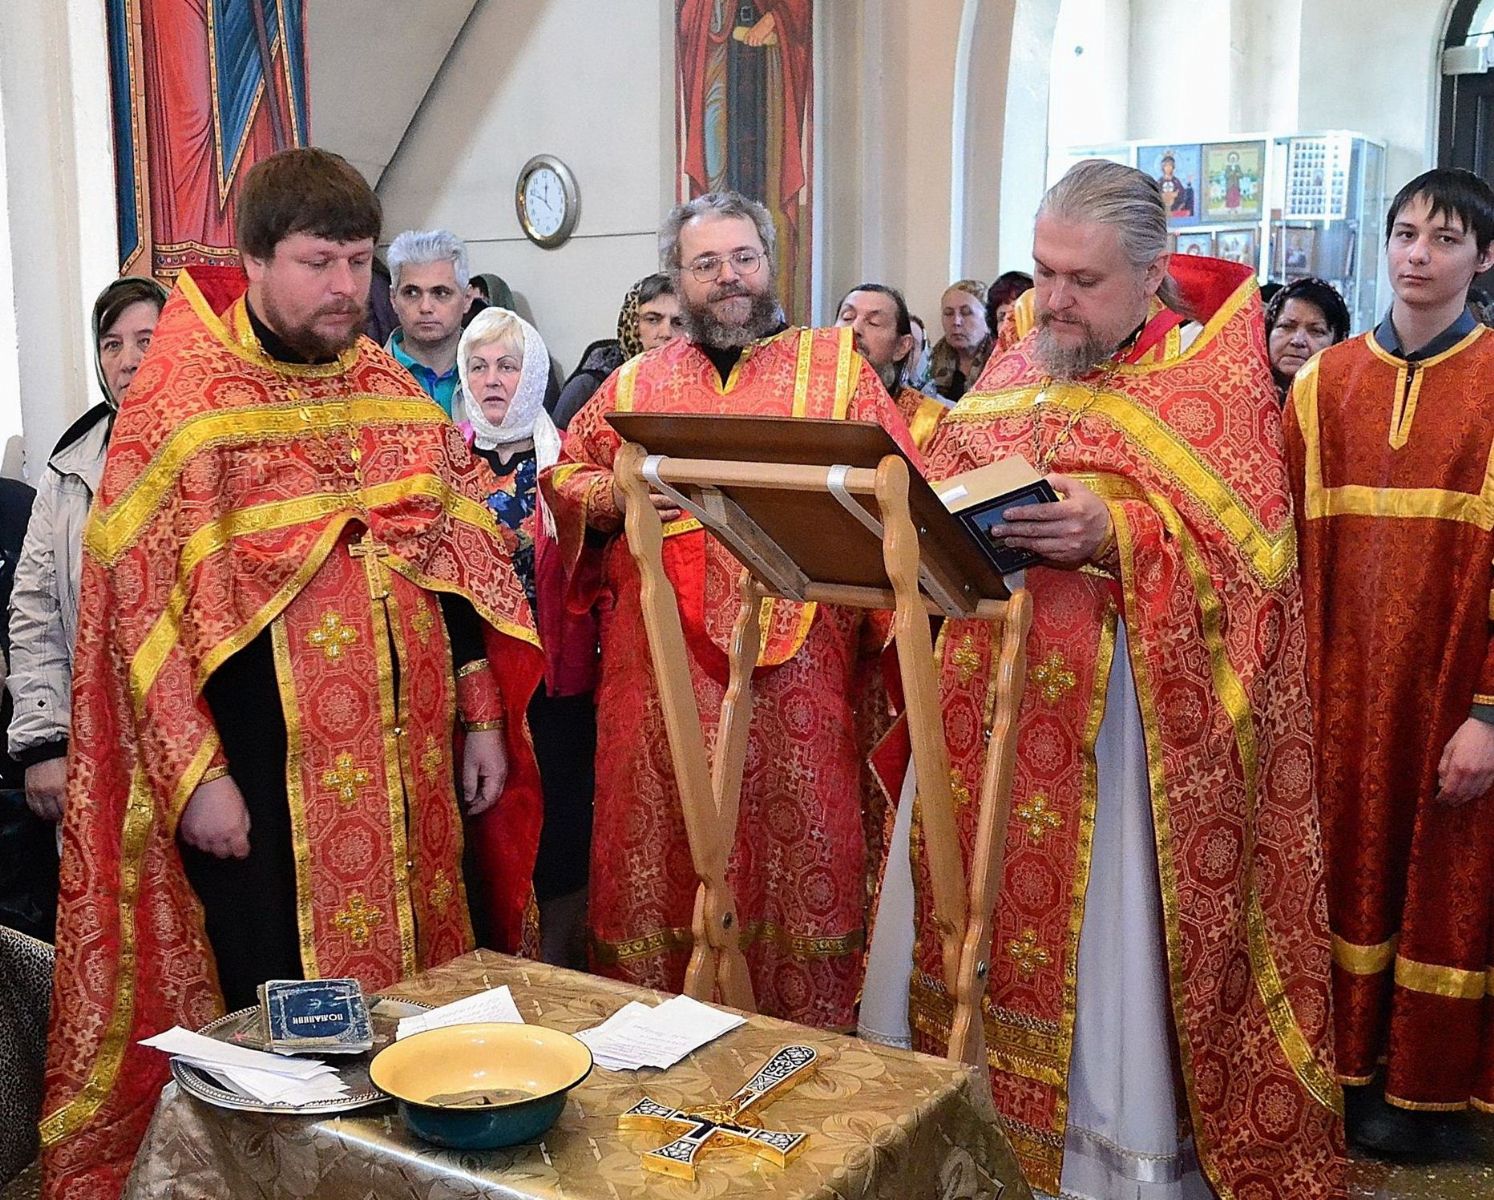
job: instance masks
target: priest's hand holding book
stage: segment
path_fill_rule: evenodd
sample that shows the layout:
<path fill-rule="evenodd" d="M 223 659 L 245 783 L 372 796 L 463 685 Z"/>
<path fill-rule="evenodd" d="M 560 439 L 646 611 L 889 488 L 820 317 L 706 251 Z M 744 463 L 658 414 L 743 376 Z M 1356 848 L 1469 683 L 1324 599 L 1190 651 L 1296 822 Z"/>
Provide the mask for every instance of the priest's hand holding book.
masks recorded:
<path fill-rule="evenodd" d="M 1062 498 L 1053 503 L 1028 504 L 1008 509 L 1001 515 L 1005 526 L 1001 539 L 1008 547 L 1032 551 L 1052 566 L 1075 569 L 1093 561 L 1108 547 L 1113 538 L 1112 517 L 1104 500 L 1076 479 L 1060 474 L 1050 474 L 1045 479 Z"/>

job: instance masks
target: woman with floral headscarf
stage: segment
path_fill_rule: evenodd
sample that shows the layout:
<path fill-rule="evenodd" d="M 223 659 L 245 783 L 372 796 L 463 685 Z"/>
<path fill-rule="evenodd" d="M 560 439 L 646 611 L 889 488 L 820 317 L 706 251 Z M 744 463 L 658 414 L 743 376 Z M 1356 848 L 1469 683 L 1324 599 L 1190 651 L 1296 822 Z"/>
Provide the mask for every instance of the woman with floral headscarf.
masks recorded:
<path fill-rule="evenodd" d="M 553 540 L 553 523 L 536 486 L 538 473 L 557 460 L 562 438 L 543 406 L 550 359 L 543 340 L 533 326 L 506 308 L 488 307 L 477 314 L 462 335 L 457 354 L 460 388 L 455 407 L 458 426 L 474 452 L 490 465 L 498 483 L 487 501 L 497 520 L 516 534 L 520 542 L 513 561 L 529 599 L 547 658 L 546 679 L 529 706 L 528 715 L 544 796 L 544 821 L 533 879 L 540 912 L 541 957 L 547 962 L 584 968 L 587 879 L 594 784 L 596 629 L 593 619 L 566 613 L 563 597 L 563 572 Z"/>
<path fill-rule="evenodd" d="M 681 335 L 683 327 L 679 303 L 668 275 L 659 272 L 640 279 L 627 293 L 618 317 L 617 338 L 592 343 L 583 354 L 581 364 L 565 384 L 554 409 L 555 424 L 562 430 L 616 368 L 638 354 L 666 343 Z"/>

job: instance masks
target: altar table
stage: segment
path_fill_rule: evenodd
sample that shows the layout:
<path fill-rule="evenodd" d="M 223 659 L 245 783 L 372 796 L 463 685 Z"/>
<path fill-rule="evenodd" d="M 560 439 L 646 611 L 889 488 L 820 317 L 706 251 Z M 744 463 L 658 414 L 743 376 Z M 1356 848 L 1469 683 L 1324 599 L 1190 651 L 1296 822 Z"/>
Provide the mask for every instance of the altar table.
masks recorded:
<path fill-rule="evenodd" d="M 556 1125 L 538 1142 L 486 1152 L 444 1150 L 418 1141 L 406 1130 L 392 1102 L 341 1116 L 273 1117 L 218 1109 L 167 1084 L 126 1187 L 125 1200 L 241 1200 L 251 1197 L 333 1200 L 618 1200 L 626 1197 L 695 1200 L 750 1196 L 802 1200 L 1029 1200 L 1030 1194 L 995 1116 L 970 1067 L 756 1015 L 667 1071 L 611 1072 L 598 1068 L 574 1091 Z M 667 1136 L 618 1130 L 617 1116 L 644 1095 L 684 1109 L 727 1099 L 777 1048 L 794 1042 L 813 1046 L 821 1054 L 817 1075 L 764 1107 L 758 1118 L 766 1127 L 809 1132 L 808 1146 L 785 1169 L 727 1150 L 706 1150 L 694 1183 L 642 1170 L 639 1154 L 668 1140 Z M 597 1024 L 632 999 L 656 1004 L 660 994 L 626 984 L 479 950 L 403 982 L 386 994 L 438 1005 L 506 983 L 525 1021 L 572 1033 Z"/>

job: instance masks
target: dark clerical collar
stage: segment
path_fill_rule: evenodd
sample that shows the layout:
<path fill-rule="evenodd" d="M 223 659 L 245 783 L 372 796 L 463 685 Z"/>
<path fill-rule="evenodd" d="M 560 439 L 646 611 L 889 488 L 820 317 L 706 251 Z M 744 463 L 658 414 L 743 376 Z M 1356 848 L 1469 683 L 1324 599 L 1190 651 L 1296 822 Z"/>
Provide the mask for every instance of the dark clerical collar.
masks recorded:
<path fill-rule="evenodd" d="M 1477 328 L 1478 322 L 1469 309 L 1465 308 L 1461 315 L 1445 330 L 1425 345 L 1410 353 L 1405 352 L 1389 312 L 1374 332 L 1375 342 L 1388 353 L 1409 362 L 1421 361 L 1438 355 L 1453 347 Z"/>
<path fill-rule="evenodd" d="M 336 356 L 320 359 L 311 359 L 291 349 L 277 333 L 264 323 L 249 303 L 246 296 L 245 304 L 246 312 L 252 329 L 262 349 L 270 358 L 283 363 L 306 365 L 335 362 Z"/>
<path fill-rule="evenodd" d="M 708 358 L 716 368 L 723 384 L 727 381 L 732 370 L 740 359 L 743 347 L 714 347 L 696 343 L 698 347 Z M 765 334 L 762 340 L 773 337 L 787 329 L 787 324 L 781 323 Z"/>

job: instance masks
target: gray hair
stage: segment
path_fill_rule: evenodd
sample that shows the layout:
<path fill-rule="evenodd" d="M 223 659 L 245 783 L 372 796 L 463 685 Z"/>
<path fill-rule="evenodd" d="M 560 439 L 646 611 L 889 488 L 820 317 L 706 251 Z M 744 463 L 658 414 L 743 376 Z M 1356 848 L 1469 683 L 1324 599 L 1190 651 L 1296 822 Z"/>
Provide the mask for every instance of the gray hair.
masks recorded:
<path fill-rule="evenodd" d="M 399 288 L 402 268 L 406 265 L 419 265 L 449 261 L 453 267 L 457 288 L 466 289 L 470 278 L 468 256 L 464 242 L 449 231 L 437 230 L 408 230 L 399 234 L 390 245 L 386 256 L 391 278 L 391 291 Z"/>
<path fill-rule="evenodd" d="M 1036 216 L 1048 215 L 1071 221 L 1106 224 L 1114 228 L 1129 263 L 1140 273 L 1169 251 L 1167 212 L 1157 180 L 1139 170 L 1103 159 L 1087 159 L 1076 164 L 1044 194 Z M 1171 276 L 1165 274 L 1157 294 L 1160 301 L 1171 309 L 1186 313 L 1180 292 Z"/>
<path fill-rule="evenodd" d="M 677 283 L 681 268 L 680 235 L 685 223 L 702 216 L 749 218 L 754 224 L 771 268 L 775 261 L 776 232 L 771 215 L 762 204 L 733 191 L 706 193 L 677 206 L 666 216 L 659 229 L 659 253 L 661 269 L 671 275 Z"/>

